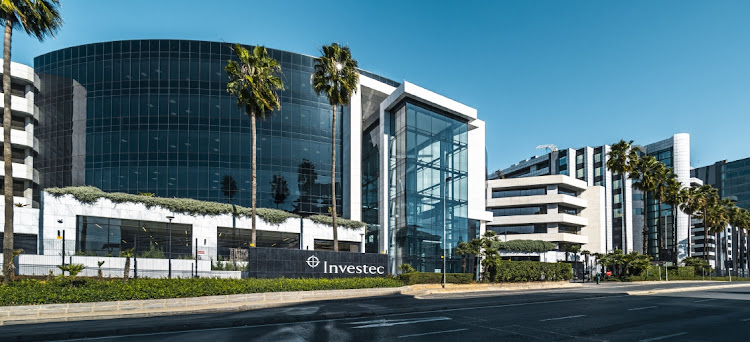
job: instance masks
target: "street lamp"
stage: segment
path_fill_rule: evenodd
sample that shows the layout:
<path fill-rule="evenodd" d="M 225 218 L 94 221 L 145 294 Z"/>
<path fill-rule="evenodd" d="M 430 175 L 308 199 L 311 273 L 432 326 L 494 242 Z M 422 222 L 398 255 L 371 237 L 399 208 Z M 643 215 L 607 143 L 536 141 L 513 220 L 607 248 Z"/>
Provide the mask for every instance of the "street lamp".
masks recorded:
<path fill-rule="evenodd" d="M 165 217 L 169 220 L 168 227 L 169 240 L 168 244 L 168 278 L 170 278 L 171 280 L 172 266 L 171 262 L 172 256 L 172 240 L 171 223 L 174 218 L 174 217 L 170 215 Z"/>
<path fill-rule="evenodd" d="M 446 269 L 447 265 L 446 254 L 447 241 L 446 234 L 446 221 L 447 211 L 446 207 L 447 197 L 447 190 L 448 182 L 453 178 L 449 176 L 445 180 L 443 195 L 443 256 L 442 254 L 443 262 L 443 266 L 442 270 L 443 274 L 442 281 L 442 288 L 445 288 L 446 284 Z"/>

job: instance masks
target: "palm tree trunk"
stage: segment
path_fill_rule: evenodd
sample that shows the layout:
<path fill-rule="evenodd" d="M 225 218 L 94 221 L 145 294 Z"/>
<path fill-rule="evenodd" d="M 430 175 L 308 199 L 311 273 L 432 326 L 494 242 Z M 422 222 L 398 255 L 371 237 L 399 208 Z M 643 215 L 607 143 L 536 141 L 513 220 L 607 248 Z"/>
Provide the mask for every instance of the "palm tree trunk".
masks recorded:
<path fill-rule="evenodd" d="M 4 211 L 4 231 L 3 254 L 3 283 L 7 284 L 10 280 L 10 274 L 12 263 L 12 252 L 14 243 L 13 226 L 13 185 L 11 155 L 11 42 L 13 21 L 11 15 L 6 15 L 5 22 L 4 45 L 3 76 L 4 107 L 3 122 L 3 130 L 4 142 L 3 146 L 4 156 Z"/>
<path fill-rule="evenodd" d="M 621 230 L 623 246 L 623 253 L 626 254 L 628 253 L 627 246 L 627 237 L 626 214 L 626 205 L 625 180 L 626 178 L 624 173 L 621 174 L 622 196 L 622 230 Z"/>
<path fill-rule="evenodd" d="M 648 256 L 649 238 L 648 221 L 647 217 L 648 209 L 648 191 L 643 191 L 644 195 L 644 203 L 643 207 L 644 211 L 644 224 L 643 228 L 644 232 L 643 231 L 644 236 L 643 243 L 643 254 Z"/>
<path fill-rule="evenodd" d="M 688 228 L 687 247 L 687 257 L 691 257 L 691 248 L 692 228 L 692 214 L 690 215 L 688 215 Z"/>
<path fill-rule="evenodd" d="M 658 237 L 659 235 L 658 242 L 658 247 L 659 259 L 662 260 L 664 256 L 662 255 L 662 251 L 664 247 L 663 239 L 666 237 L 662 236 L 667 234 L 662 234 L 661 229 L 662 231 L 661 218 L 661 208 L 662 204 L 661 200 L 661 196 L 659 195 L 658 199 L 657 218 L 657 231 L 659 232 Z"/>
<path fill-rule="evenodd" d="M 129 278 L 129 272 L 131 260 L 129 255 L 128 257 L 127 255 L 124 268 L 124 279 L 126 282 Z"/>
<path fill-rule="evenodd" d="M 252 178 L 251 201 L 251 247 L 256 247 L 256 197 L 257 185 L 256 176 L 257 178 L 256 169 L 257 171 L 256 162 L 256 117 L 254 111 L 251 114 L 251 123 L 252 157 Z"/>
<path fill-rule="evenodd" d="M 707 207 L 704 207 L 703 212 L 704 239 L 703 248 L 703 256 L 705 261 L 707 262 L 708 260 L 708 255 L 707 251 L 708 247 L 708 228 L 706 223 L 707 221 L 707 215 L 706 213 Z"/>
<path fill-rule="evenodd" d="M 332 172 L 331 176 L 332 196 L 331 195 L 332 203 L 331 212 L 332 216 L 333 238 L 333 245 L 334 251 L 339 251 L 338 240 L 337 228 L 336 191 L 336 179 L 335 175 L 336 167 L 336 105 L 333 106 L 332 127 Z"/>

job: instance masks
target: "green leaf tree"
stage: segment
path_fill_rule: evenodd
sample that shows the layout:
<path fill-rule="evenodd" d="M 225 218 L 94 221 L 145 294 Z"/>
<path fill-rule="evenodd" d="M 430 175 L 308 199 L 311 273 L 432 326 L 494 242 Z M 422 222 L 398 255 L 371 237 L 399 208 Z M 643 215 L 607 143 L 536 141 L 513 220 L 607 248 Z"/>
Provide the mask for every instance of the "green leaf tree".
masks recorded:
<path fill-rule="evenodd" d="M 4 37 L 3 74 L 2 78 L 4 98 L 3 130 L 4 142 L 3 146 L 4 152 L 4 240 L 3 247 L 4 283 L 8 283 L 10 278 L 12 261 L 12 252 L 14 244 L 13 225 L 13 185 L 11 151 L 11 122 L 12 118 L 11 103 L 11 46 L 13 29 L 22 29 L 28 34 L 42 41 L 48 36 L 54 36 L 63 23 L 59 11 L 59 0 L 1 0 L 0 5 L 0 22 L 5 26 Z"/>
<path fill-rule="evenodd" d="M 619 175 L 621 182 L 621 196 L 622 214 L 621 225 L 622 247 L 627 253 L 627 234 L 626 215 L 627 213 L 625 191 L 625 184 L 629 173 L 632 172 L 639 159 L 638 153 L 640 150 L 637 146 L 633 146 L 633 139 L 628 142 L 621 140 L 612 145 L 610 152 L 607 153 L 608 158 L 606 162 L 607 169 Z"/>
<path fill-rule="evenodd" d="M 279 110 L 281 106 L 278 91 L 285 89 L 281 77 L 281 68 L 279 63 L 269 55 L 267 49 L 262 46 L 255 46 L 252 53 L 239 44 L 235 44 L 233 49 L 239 61 L 229 60 L 225 68 L 229 78 L 226 90 L 237 98 L 238 107 L 242 108 L 251 119 L 252 161 L 251 217 L 251 246 L 256 247 L 256 201 L 257 183 L 256 152 L 257 148 L 256 137 L 256 118 L 264 119 L 272 114 L 274 110 Z"/>
<path fill-rule="evenodd" d="M 336 112 L 337 106 L 346 106 L 350 104 L 352 94 L 356 92 L 359 79 L 358 66 L 357 61 L 352 58 L 349 46 L 342 46 L 337 43 L 322 46 L 322 55 L 315 60 L 314 71 L 311 77 L 312 85 L 317 95 L 326 94 L 332 109 L 332 149 L 331 198 L 332 204 L 331 209 L 334 251 L 338 251 L 336 188 Z"/>

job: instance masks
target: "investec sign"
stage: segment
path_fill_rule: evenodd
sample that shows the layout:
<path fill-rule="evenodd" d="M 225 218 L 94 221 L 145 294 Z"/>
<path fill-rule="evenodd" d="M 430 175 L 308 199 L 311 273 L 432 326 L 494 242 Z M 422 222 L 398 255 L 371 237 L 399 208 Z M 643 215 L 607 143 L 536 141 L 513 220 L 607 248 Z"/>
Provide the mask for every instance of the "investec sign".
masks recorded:
<path fill-rule="evenodd" d="M 330 264 L 326 261 L 322 261 L 323 274 L 341 274 L 360 275 L 364 274 L 377 275 L 385 275 L 385 267 L 383 266 L 368 265 L 334 264 Z M 321 261 L 314 255 L 312 255 L 306 259 L 307 266 L 314 269 L 321 265 Z"/>

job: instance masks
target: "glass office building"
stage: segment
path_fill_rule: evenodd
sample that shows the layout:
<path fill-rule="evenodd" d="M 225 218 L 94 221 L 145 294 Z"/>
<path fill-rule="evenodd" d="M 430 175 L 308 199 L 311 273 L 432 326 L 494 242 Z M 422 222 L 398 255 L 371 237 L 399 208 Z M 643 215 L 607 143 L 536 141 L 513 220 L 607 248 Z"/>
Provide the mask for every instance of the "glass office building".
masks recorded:
<path fill-rule="evenodd" d="M 459 241 L 467 241 L 475 237 L 468 234 L 467 202 L 468 198 L 467 176 L 468 172 L 467 139 L 468 123 L 464 120 L 460 120 L 417 103 L 407 102 L 393 109 L 389 114 L 390 126 L 389 178 L 390 221 L 390 254 L 424 272 L 431 272 L 442 267 L 443 243 L 446 247 L 447 269 L 451 272 L 460 272 L 460 257 L 452 253 Z"/>
<path fill-rule="evenodd" d="M 94 186 L 107 192 L 150 193 L 162 197 L 188 198 L 250 206 L 251 189 L 251 149 L 250 120 L 226 89 L 228 78 L 224 69 L 228 60 L 235 58 L 229 43 L 180 40 L 131 40 L 90 44 L 61 49 L 34 58 L 34 70 L 40 82 L 35 102 L 39 110 L 39 121 L 33 135 L 39 140 L 38 168 L 41 187 Z M 485 209 L 485 169 L 484 126 L 475 109 L 405 81 L 400 83 L 361 69 L 359 83 L 349 105 L 338 110 L 335 145 L 337 155 L 336 180 L 337 211 L 343 218 L 362 221 L 368 224 L 359 241 L 341 241 L 340 249 L 361 251 L 389 254 L 392 273 L 405 261 L 424 271 L 442 270 L 441 257 L 445 249 L 449 262 L 448 271 L 459 271 L 462 259 L 452 253 L 458 242 L 470 240 L 480 235 L 491 215 Z M 257 207 L 275 208 L 302 214 L 327 214 L 331 203 L 331 159 L 332 109 L 326 96 L 317 96 L 310 85 L 314 57 L 268 48 L 270 55 L 281 63 L 285 91 L 280 92 L 281 109 L 265 120 L 257 120 Z M 114 253 L 137 240 L 139 250 L 162 242 L 164 231 L 158 223 L 131 221 L 119 223 L 96 215 L 82 215 L 76 236 L 82 251 L 99 254 Z M 285 248 L 300 246 L 324 250 L 332 247 L 328 236 L 306 241 L 301 227 L 299 232 L 258 232 L 258 245 Z M 217 227 L 215 248 L 229 250 L 247 246 L 247 227 Z M 206 237 L 206 233 L 181 229 L 186 235 Z M 147 238 L 137 231 L 141 227 L 152 233 Z M 189 248 L 196 242 L 191 239 L 183 247 Z M 99 227 L 109 227 L 109 233 L 103 234 Z"/>
<path fill-rule="evenodd" d="M 251 169 L 250 118 L 236 105 L 236 98 L 226 92 L 227 75 L 224 70 L 227 60 L 234 58 L 230 45 L 225 43 L 175 40 L 134 40 L 107 42 L 77 46 L 54 51 L 35 58 L 35 72 L 39 75 L 40 89 L 37 100 L 40 114 L 36 135 L 40 142 L 38 167 L 43 187 L 90 185 L 109 192 L 150 193 L 165 197 L 182 197 L 250 205 Z M 326 97 L 317 97 L 310 85 L 313 57 L 269 48 L 270 55 L 281 63 L 285 90 L 280 93 L 282 108 L 268 119 L 257 121 L 258 165 L 258 206 L 305 213 L 327 213 L 331 202 L 331 108 Z M 342 173 L 336 172 L 338 212 L 343 212 L 347 194 L 341 191 Z M 343 120 L 338 120 L 336 143 L 338 156 L 342 155 Z M 233 178 L 237 187 L 236 193 L 221 191 L 225 176 Z M 343 169 L 344 158 L 338 158 L 337 172 Z"/>

